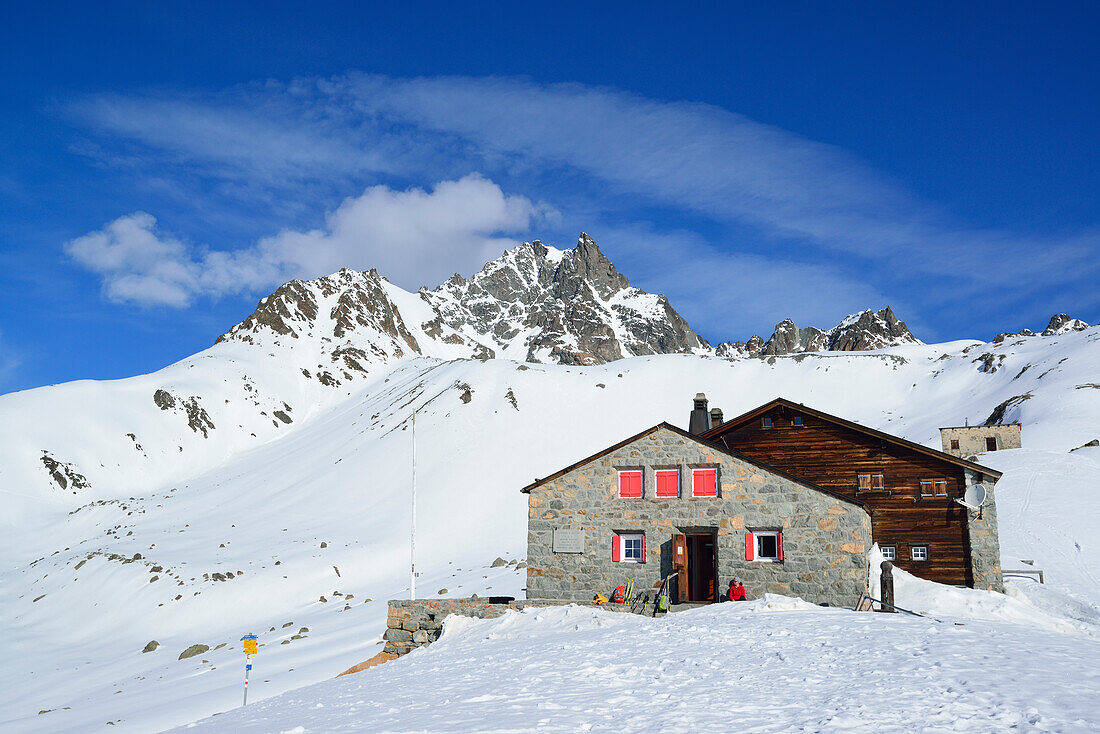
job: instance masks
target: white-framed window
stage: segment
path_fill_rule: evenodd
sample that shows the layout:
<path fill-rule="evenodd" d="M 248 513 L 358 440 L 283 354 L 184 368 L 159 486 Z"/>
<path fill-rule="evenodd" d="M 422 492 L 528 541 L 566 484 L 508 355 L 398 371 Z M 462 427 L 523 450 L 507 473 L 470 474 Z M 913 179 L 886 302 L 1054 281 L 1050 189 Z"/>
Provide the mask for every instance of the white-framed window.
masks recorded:
<path fill-rule="evenodd" d="M 763 428 L 773 428 L 773 419 L 770 417 L 764 417 L 762 420 L 762 424 Z"/>
<path fill-rule="evenodd" d="M 801 416 L 794 416 L 792 419 L 792 427 L 799 427 L 803 426 L 803 420 Z"/>
<path fill-rule="evenodd" d="M 881 546 L 880 550 L 885 561 L 886 560 L 892 561 L 896 560 L 896 546 L 890 545 L 892 546 Z"/>
<path fill-rule="evenodd" d="M 619 485 L 619 498 L 641 498 L 643 489 L 643 471 L 639 469 L 624 469 L 618 471 Z"/>
<path fill-rule="evenodd" d="M 692 470 L 692 495 L 695 497 L 717 497 L 717 468 L 696 468 Z"/>
<path fill-rule="evenodd" d="M 644 533 L 624 533 L 613 535 L 613 543 L 612 560 L 616 562 L 631 563 L 643 563 L 645 556 L 645 544 Z"/>
<path fill-rule="evenodd" d="M 925 545 L 915 545 L 911 547 L 911 559 L 914 561 L 928 561 L 928 547 Z"/>
<path fill-rule="evenodd" d="M 782 531 L 751 531 L 746 533 L 746 560 L 761 562 L 776 562 L 784 560 Z"/>
<path fill-rule="evenodd" d="M 674 498 L 679 496 L 679 469 L 657 469 L 654 471 L 655 491 L 655 497 L 669 497 Z"/>

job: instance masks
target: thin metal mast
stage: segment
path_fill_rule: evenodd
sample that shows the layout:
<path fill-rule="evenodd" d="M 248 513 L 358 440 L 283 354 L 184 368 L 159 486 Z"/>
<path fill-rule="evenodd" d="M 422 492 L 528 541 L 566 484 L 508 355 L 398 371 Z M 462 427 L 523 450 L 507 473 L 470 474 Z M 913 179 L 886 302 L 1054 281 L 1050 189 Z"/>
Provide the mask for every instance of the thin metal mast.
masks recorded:
<path fill-rule="evenodd" d="M 411 504 L 411 526 L 410 549 L 410 600 L 416 599 L 416 594 L 415 545 L 416 519 L 416 444 L 415 425 L 416 411 L 415 408 L 412 417 L 412 481 Z"/>

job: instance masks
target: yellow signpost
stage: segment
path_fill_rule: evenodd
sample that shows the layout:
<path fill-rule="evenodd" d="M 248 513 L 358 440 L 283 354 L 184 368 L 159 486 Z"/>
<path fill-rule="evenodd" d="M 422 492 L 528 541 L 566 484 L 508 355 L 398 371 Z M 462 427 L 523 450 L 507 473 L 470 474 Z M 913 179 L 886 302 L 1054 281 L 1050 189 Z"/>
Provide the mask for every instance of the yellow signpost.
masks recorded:
<path fill-rule="evenodd" d="M 252 668 L 252 657 L 256 655 L 258 651 L 258 638 L 253 633 L 242 637 L 243 645 L 243 651 L 247 658 L 245 679 L 244 684 L 244 696 L 243 705 L 247 705 L 248 681 L 249 673 Z"/>

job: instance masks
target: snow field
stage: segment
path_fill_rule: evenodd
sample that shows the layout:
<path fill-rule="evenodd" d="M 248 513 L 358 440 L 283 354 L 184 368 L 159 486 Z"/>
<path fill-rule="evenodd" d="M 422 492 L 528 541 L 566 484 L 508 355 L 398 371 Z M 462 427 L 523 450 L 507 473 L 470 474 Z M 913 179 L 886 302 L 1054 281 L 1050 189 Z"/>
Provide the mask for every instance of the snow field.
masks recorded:
<path fill-rule="evenodd" d="M 1047 573 L 1047 585 L 1013 581 L 1009 595 L 1036 613 L 1027 624 L 1076 634 L 1096 622 L 1100 545 L 1096 544 L 1097 450 L 1068 451 L 1100 434 L 1100 389 L 1091 388 L 1100 358 L 1100 327 L 1088 331 L 983 345 L 971 342 L 894 348 L 883 352 L 734 360 L 677 355 L 634 358 L 591 368 L 465 360 L 403 359 L 335 390 L 299 376 L 296 368 L 318 362 L 307 339 L 260 345 L 223 344 L 151 375 L 106 383 L 78 382 L 0 397 L 0 620 L 0 657 L 9 662 L 0 672 L 0 731 L 84 732 L 114 721 L 111 731 L 154 731 L 232 708 L 240 695 L 240 634 L 262 634 L 251 701 L 322 680 L 373 655 L 385 626 L 385 600 L 408 594 L 409 414 L 418 413 L 418 595 L 521 594 L 524 576 L 511 569 L 485 569 L 492 558 L 523 559 L 526 543 L 526 500 L 518 488 L 662 420 L 685 423 L 691 399 L 700 389 L 729 417 L 780 395 L 937 447 L 939 425 L 981 422 L 997 404 L 1018 394 L 1034 394 L 1006 417 L 1024 421 L 1024 448 L 982 458 L 1007 473 L 996 487 L 1006 568 L 1030 558 Z M 162 387 L 182 396 L 199 395 L 217 428 L 206 439 L 188 428 L 185 415 L 158 409 L 151 396 Z M 87 476 L 92 488 L 73 494 L 54 485 L 38 459 L 45 448 Z M 999 611 L 978 605 L 929 611 L 1023 622 L 1020 608 Z M 182 662 L 175 657 L 191 643 L 227 646 Z M 1006 356 L 996 373 L 981 372 L 975 360 L 985 352 Z M 269 414 L 285 402 L 293 407 L 293 424 L 275 426 Z M 214 572 L 235 574 L 228 582 L 202 580 Z M 311 628 L 305 637 L 283 644 L 301 625 Z M 155 653 L 139 652 L 153 638 L 163 646 Z"/>
<path fill-rule="evenodd" d="M 318 684 L 179 729 L 186 732 L 363 731 L 412 732 L 650 731 L 659 730 L 788 732 L 834 730 L 890 732 L 1028 730 L 1070 732 L 1093 732 L 1100 723 L 1094 701 L 1100 682 L 1100 669 L 1086 663 L 1100 658 L 1100 642 L 1007 623 L 966 620 L 962 625 L 912 617 L 815 608 L 792 598 L 769 596 L 755 602 L 718 604 L 656 619 L 578 607 L 531 609 L 489 621 L 449 617 L 443 637 L 431 646 L 361 674 Z"/>

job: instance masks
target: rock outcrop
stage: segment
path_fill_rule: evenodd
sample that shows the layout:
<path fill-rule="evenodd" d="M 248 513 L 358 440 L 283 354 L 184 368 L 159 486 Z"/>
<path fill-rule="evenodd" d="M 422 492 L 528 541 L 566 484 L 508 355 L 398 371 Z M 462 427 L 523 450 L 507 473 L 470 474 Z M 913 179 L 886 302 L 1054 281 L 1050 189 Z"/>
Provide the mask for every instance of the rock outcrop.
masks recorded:
<path fill-rule="evenodd" d="M 412 294 L 395 287 L 374 270 L 363 272 L 346 269 L 316 280 L 289 282 L 261 301 L 251 315 L 217 340 L 251 343 L 282 338 L 317 341 L 331 364 L 317 364 L 316 377 L 327 384 L 339 384 L 339 374 L 350 380 L 356 372 L 369 372 L 370 363 L 414 354 L 447 358 L 463 357 L 481 359 L 504 357 L 525 361 L 591 365 L 631 356 L 670 353 L 712 353 L 710 345 L 691 329 L 663 295 L 651 294 L 631 286 L 588 235 L 582 233 L 574 250 L 561 251 L 537 241 L 518 245 L 468 279 L 457 274 L 436 288 Z"/>
<path fill-rule="evenodd" d="M 876 312 L 870 309 L 850 315 L 833 328 L 826 331 L 811 326 L 799 328 L 793 320 L 788 318 L 777 324 L 771 337 L 766 341 L 759 336 L 754 336 L 746 342 L 727 342 L 717 345 L 716 354 L 722 357 L 757 356 L 771 356 L 824 351 L 865 351 L 900 345 L 921 343 L 910 331 L 904 322 L 898 320 L 889 306 Z"/>
<path fill-rule="evenodd" d="M 852 314 L 830 330 L 799 326 L 790 318 L 778 323 L 768 341 L 755 335 L 746 342 L 726 342 L 713 347 L 690 327 L 664 296 L 633 287 L 591 237 L 582 232 L 574 249 L 560 251 L 537 240 L 517 245 L 467 279 L 457 273 L 436 288 L 410 293 L 390 283 L 374 269 L 362 272 L 348 269 L 314 280 L 289 282 L 262 300 L 250 316 L 221 336 L 217 341 L 291 345 L 312 361 L 296 365 L 302 374 L 332 388 L 371 372 L 373 365 L 409 355 L 480 359 L 503 358 L 527 362 L 585 365 L 601 364 L 632 356 L 686 353 L 738 358 L 830 351 L 862 351 L 919 342 L 889 308 Z"/>
<path fill-rule="evenodd" d="M 1058 314 L 1051 317 L 1047 327 L 1043 330 L 1042 335 L 1047 336 L 1062 334 L 1074 331 L 1082 331 L 1091 327 L 1089 324 L 1079 319 L 1071 317 L 1066 314 Z"/>

